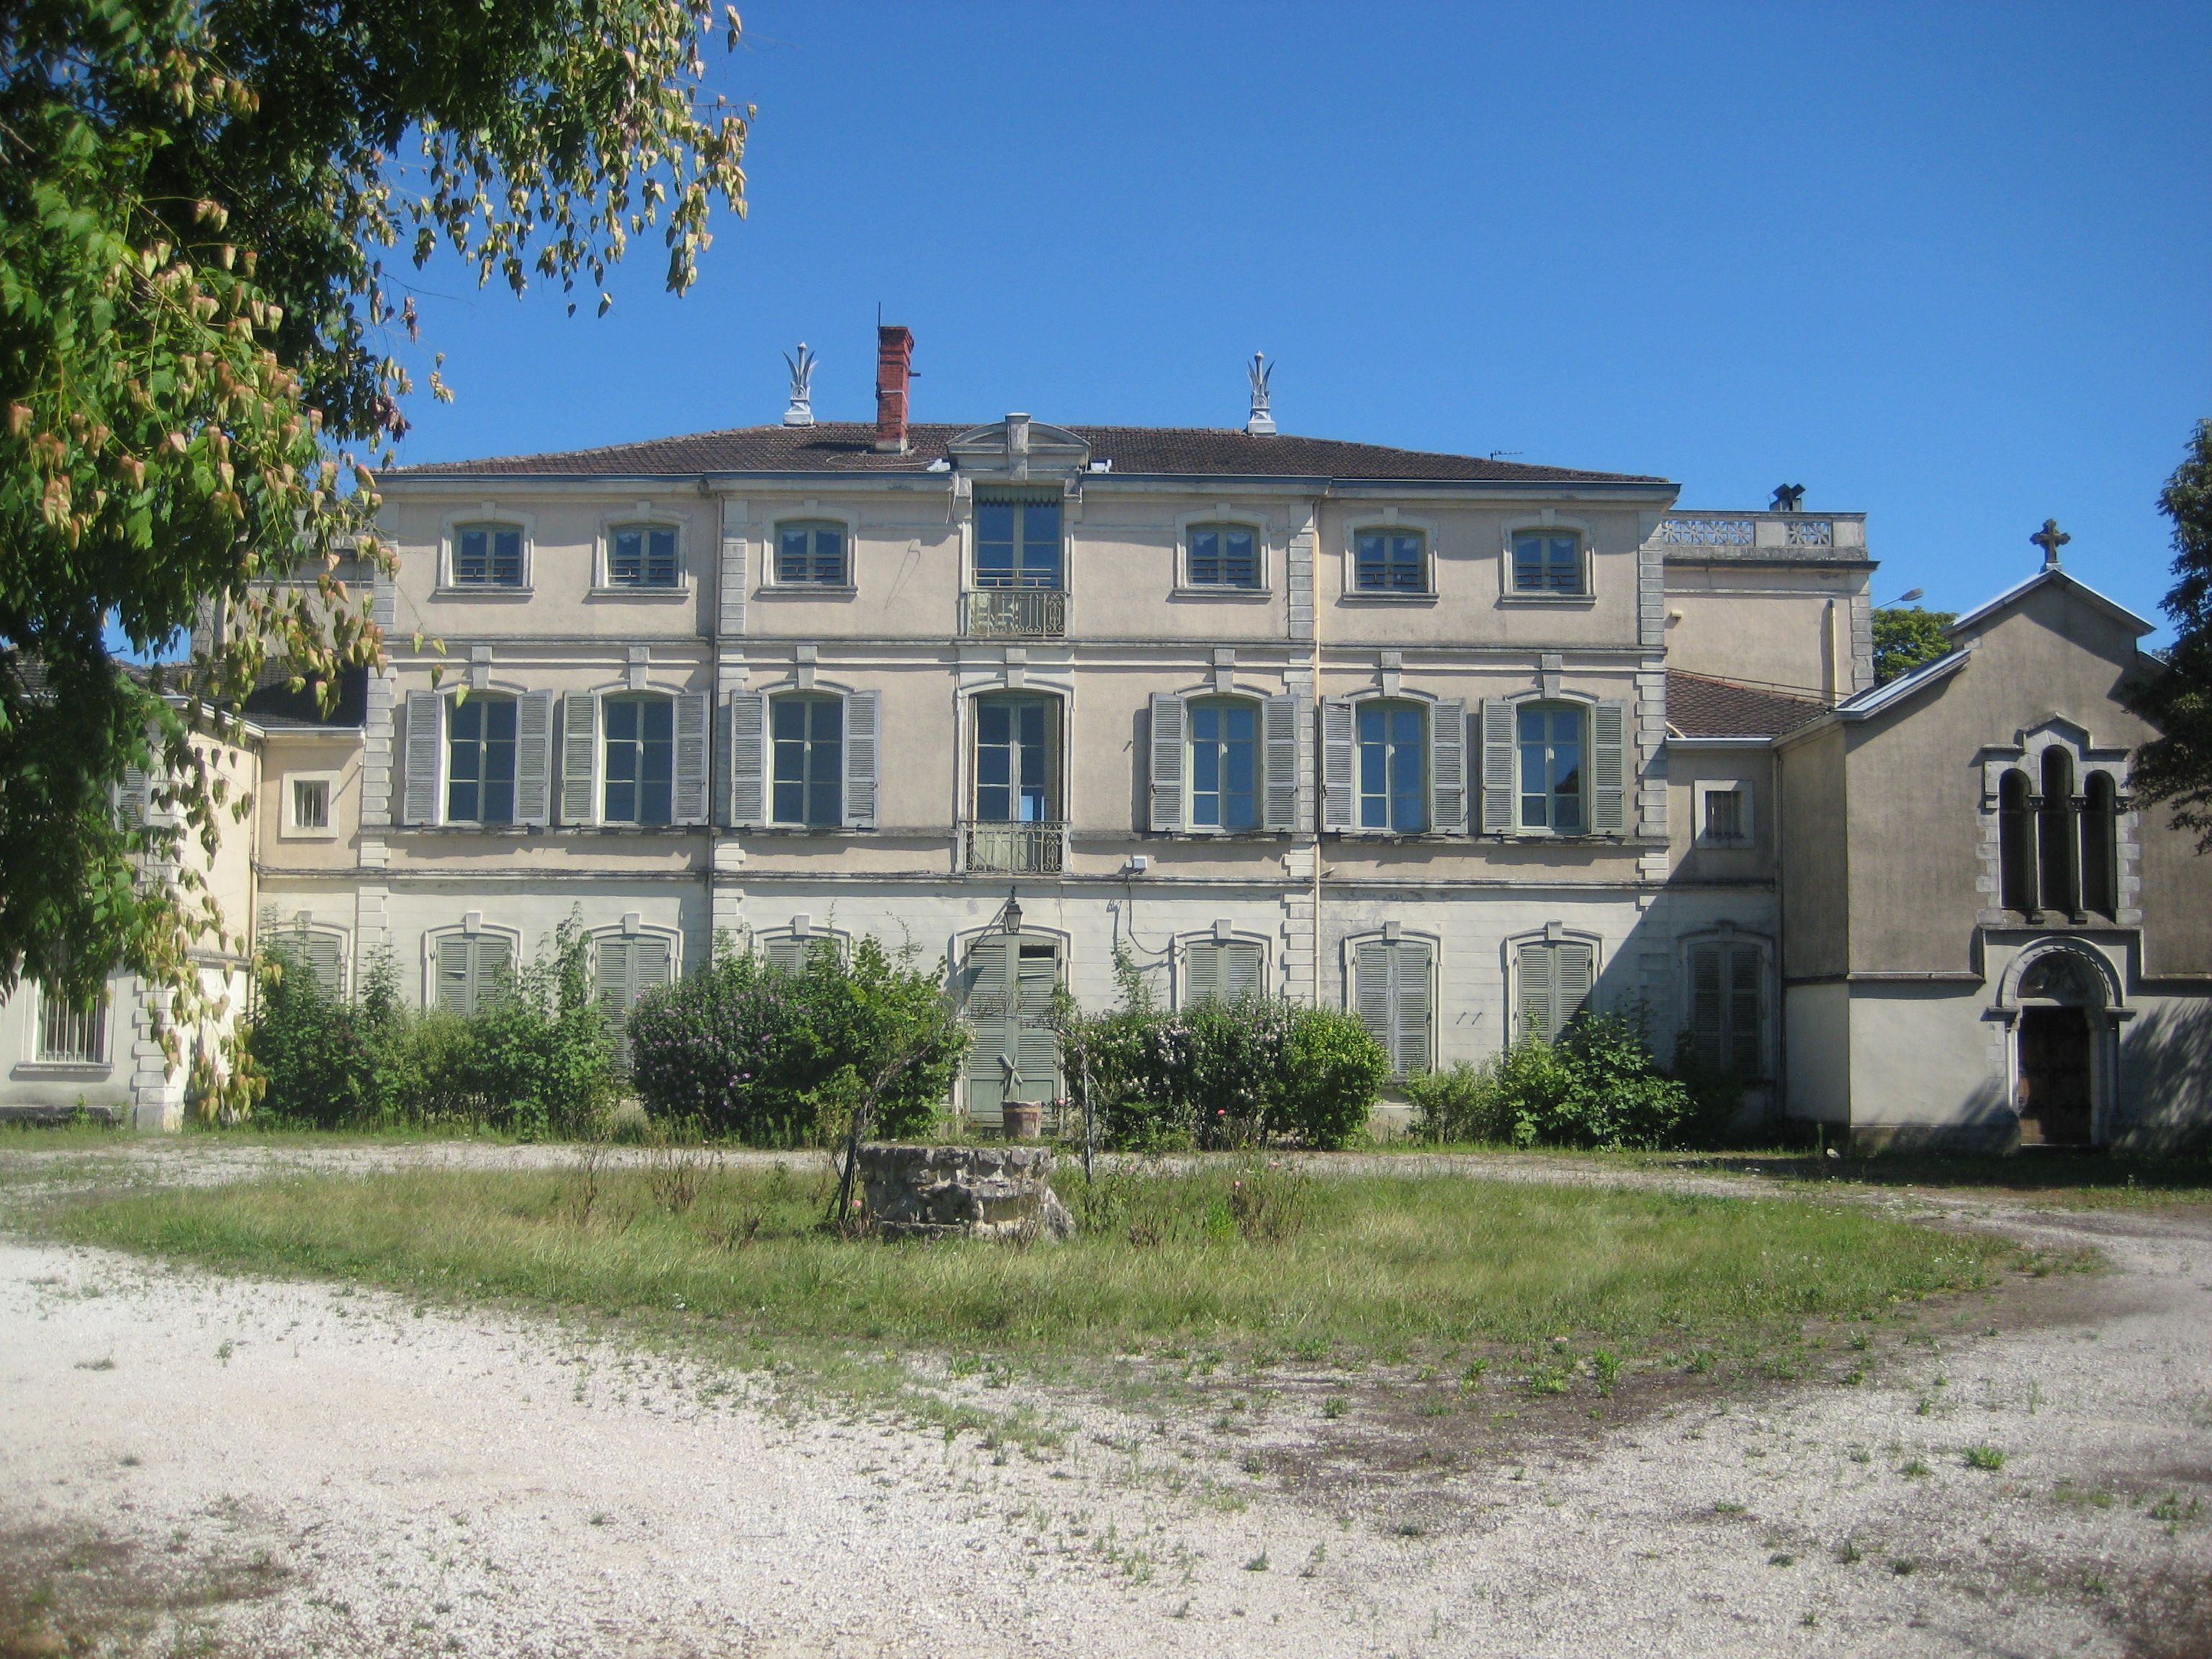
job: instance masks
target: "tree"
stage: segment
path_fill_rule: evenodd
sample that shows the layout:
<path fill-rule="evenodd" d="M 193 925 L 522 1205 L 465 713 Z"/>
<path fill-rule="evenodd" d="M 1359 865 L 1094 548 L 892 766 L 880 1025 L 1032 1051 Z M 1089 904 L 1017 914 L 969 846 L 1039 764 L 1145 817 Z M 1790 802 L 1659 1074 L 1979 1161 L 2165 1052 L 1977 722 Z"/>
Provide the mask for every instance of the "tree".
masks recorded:
<path fill-rule="evenodd" d="M 2135 792 L 2145 804 L 2171 803 L 2172 828 L 2197 830 L 2198 853 L 2212 852 L 2212 419 L 2197 424 L 2187 453 L 2160 493 L 2159 506 L 2173 524 L 2175 584 L 2161 605 L 2176 628 L 2176 638 L 2158 671 L 2130 683 L 2122 694 L 2130 707 L 2161 733 L 2138 750 L 2133 773 Z"/>
<path fill-rule="evenodd" d="M 674 292 L 695 280 L 714 196 L 742 214 L 746 115 L 703 92 L 702 43 L 717 27 L 734 47 L 738 22 L 695 0 L 32 0 L 0 10 L 0 995 L 28 975 L 86 998 L 118 963 L 179 992 L 179 1019 L 191 1013 L 191 949 L 227 923 L 183 856 L 250 808 L 216 762 L 234 710 L 271 659 L 332 697 L 341 669 L 382 660 L 362 576 L 390 563 L 374 533 L 375 479 L 352 451 L 403 434 L 410 376 L 389 349 L 417 322 L 386 256 L 400 246 L 418 267 L 442 246 L 520 293 L 532 276 L 598 286 L 635 236 L 660 224 Z M 110 621 L 143 653 L 198 624 L 191 663 L 149 677 L 124 672 L 102 644 Z M 164 778 L 149 815 L 118 815 L 112 792 L 131 769 L 152 766 Z M 140 879 L 146 864 L 176 871 L 173 881 Z"/>
<path fill-rule="evenodd" d="M 1875 671 L 1877 684 L 1887 682 L 1948 653 L 1952 647 L 1944 630 L 1955 620 L 1955 613 L 1926 611 L 1917 607 L 1876 609 L 1871 613 Z"/>

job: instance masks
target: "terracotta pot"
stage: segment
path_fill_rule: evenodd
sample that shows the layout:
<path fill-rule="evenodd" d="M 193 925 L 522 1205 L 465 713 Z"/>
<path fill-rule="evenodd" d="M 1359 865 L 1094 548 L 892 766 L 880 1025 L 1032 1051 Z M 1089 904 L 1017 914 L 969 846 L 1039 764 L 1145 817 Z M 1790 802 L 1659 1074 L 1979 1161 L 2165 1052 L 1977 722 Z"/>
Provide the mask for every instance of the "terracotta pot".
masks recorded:
<path fill-rule="evenodd" d="M 1039 1139 L 1042 1133 L 1042 1103 L 1009 1102 L 1002 1104 L 1002 1135 L 1007 1140 Z"/>

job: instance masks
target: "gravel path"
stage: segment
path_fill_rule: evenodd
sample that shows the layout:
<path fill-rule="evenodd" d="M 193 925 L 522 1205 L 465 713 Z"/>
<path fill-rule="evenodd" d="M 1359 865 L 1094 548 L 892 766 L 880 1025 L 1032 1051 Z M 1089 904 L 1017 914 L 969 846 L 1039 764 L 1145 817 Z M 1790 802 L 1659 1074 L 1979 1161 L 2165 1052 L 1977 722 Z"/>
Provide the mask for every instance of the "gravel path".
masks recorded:
<path fill-rule="evenodd" d="M 1318 1412 L 1279 1413 L 1251 1431 L 1256 1474 L 1198 1423 L 1158 1426 L 1070 1391 L 1040 1400 L 1077 1427 L 1060 1449 L 1031 1452 L 775 1401 L 747 1381 L 602 1345 L 543 1318 L 428 1310 L 344 1286 L 230 1279 L 100 1252 L 0 1238 L 0 1656 L 66 1651 L 50 1630 L 100 1631 L 107 1650 L 150 1653 L 819 1656 L 1184 1654 L 2193 1655 L 2212 1649 L 2212 1218 L 2185 1209 L 2067 1215 L 1937 1199 L 1942 1206 L 2052 1248 L 2100 1247 L 2118 1271 L 2045 1279 L 1931 1320 L 1936 1346 L 1897 1350 L 1863 1387 L 1775 1385 L 1753 1395 L 1660 1397 L 1630 1423 L 1449 1465 L 1328 1449 Z M 143 1154 L 154 1179 L 236 1178 L 264 1155 L 203 1145 Z M 550 1149 L 454 1149 L 446 1142 L 404 1157 L 546 1158 Z M 317 1165 L 381 1162 L 388 1147 L 317 1152 Z M 2000 1471 L 1966 1467 L 1972 1445 L 2003 1449 Z"/>

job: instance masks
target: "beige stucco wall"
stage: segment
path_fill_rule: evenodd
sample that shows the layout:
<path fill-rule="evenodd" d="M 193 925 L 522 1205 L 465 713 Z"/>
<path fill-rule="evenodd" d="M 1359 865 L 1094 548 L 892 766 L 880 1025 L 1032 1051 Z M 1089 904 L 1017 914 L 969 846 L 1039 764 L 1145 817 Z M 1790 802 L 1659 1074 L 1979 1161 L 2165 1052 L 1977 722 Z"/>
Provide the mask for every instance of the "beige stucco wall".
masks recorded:
<path fill-rule="evenodd" d="M 1991 1048 L 2002 1034 L 1983 1018 L 1990 996 L 1980 985 L 1947 983 L 1859 983 L 1850 986 L 1850 1126 L 1855 1133 L 1909 1125 L 1919 1129 L 1967 1132 L 1961 1138 L 2004 1144 L 2014 1123 L 2001 1062 L 1992 1062 Z"/>
<path fill-rule="evenodd" d="M 1839 1126 L 1848 1125 L 1850 1111 L 1850 988 L 1838 981 L 1786 987 L 1784 996 L 1786 1083 L 1785 1109 L 1790 1118 Z"/>
<path fill-rule="evenodd" d="M 1796 688 L 1819 696 L 1847 696 L 1853 688 L 1850 631 L 1850 595 L 1864 591 L 1866 573 L 1848 568 L 1733 569 L 1669 563 L 1666 572 L 1667 649 L 1669 666 L 1715 678 Z"/>
<path fill-rule="evenodd" d="M 1848 968 L 1851 919 L 1848 909 L 1850 847 L 1844 733 L 1832 726 L 1782 750 L 1777 755 L 1777 790 L 1783 827 L 1780 865 L 1784 933 L 1784 976 L 1792 979 L 1841 974 Z"/>

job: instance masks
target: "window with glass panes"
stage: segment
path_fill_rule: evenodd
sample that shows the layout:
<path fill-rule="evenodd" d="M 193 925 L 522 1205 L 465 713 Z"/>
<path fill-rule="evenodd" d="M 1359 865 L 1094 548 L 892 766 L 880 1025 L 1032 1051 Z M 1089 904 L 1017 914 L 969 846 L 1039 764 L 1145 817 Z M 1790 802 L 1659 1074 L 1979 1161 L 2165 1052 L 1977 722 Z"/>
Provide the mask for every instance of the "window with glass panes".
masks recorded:
<path fill-rule="evenodd" d="M 1417 705 L 1378 701 L 1360 704 L 1357 717 L 1359 828 L 1411 833 L 1425 830 L 1427 825 L 1427 746 L 1425 715 Z"/>
<path fill-rule="evenodd" d="M 520 526 L 494 524 L 462 525 L 454 532 L 452 579 L 456 585 L 519 586 L 522 580 L 522 533 Z"/>
<path fill-rule="evenodd" d="M 1756 945 L 1740 944 L 1710 944 L 1693 946 L 1690 954 L 1693 1039 L 1702 1057 L 1711 1064 L 1724 1066 L 1740 1078 L 1755 1078 L 1764 1074 L 1763 1017 L 1763 978 L 1761 952 Z"/>
<path fill-rule="evenodd" d="M 781 823 L 836 826 L 843 821 L 843 700 L 836 696 L 781 696 L 771 701 L 772 778 L 772 818 Z"/>
<path fill-rule="evenodd" d="M 824 521 L 787 522 L 778 526 L 775 580 L 778 584 L 811 584 L 835 586 L 848 585 L 846 532 L 843 525 Z"/>
<path fill-rule="evenodd" d="M 1519 532 L 1514 538 L 1514 586 L 1520 592 L 1578 594 L 1583 591 L 1583 562 L 1580 537 L 1571 532 L 1544 531 Z"/>
<path fill-rule="evenodd" d="M 1260 820 L 1257 781 L 1258 704 L 1244 700 L 1208 700 L 1189 704 L 1191 823 L 1195 828 L 1240 830 L 1256 828 Z"/>
<path fill-rule="evenodd" d="M 665 826 L 672 820 L 673 702 L 666 697 L 609 697 L 601 702 L 605 726 L 604 823 Z"/>
<path fill-rule="evenodd" d="M 611 586 L 636 587 L 673 587 L 678 585 L 677 531 L 672 526 L 635 526 L 618 528 L 612 534 L 609 555 L 608 579 Z"/>
<path fill-rule="evenodd" d="M 1049 501 L 978 501 L 975 507 L 975 586 L 979 588 L 1059 589 L 1061 586 L 1061 508 L 1057 500 Z"/>
<path fill-rule="evenodd" d="M 1705 809 L 1704 838 L 1711 843 L 1731 844 L 1747 839 L 1742 792 L 1735 790 L 1714 789 L 1705 792 L 1704 799 Z"/>
<path fill-rule="evenodd" d="M 979 700 L 975 708 L 976 750 L 975 818 L 989 823 L 1048 823 L 1055 821 L 1053 808 L 1053 745 L 1056 732 L 1054 705 L 1043 699 L 991 697 Z"/>
<path fill-rule="evenodd" d="M 1522 706 L 1517 714 L 1520 770 L 1520 819 L 1522 829 L 1547 829 L 1565 833 L 1579 833 L 1585 828 L 1583 758 L 1584 739 L 1583 714 L 1580 708 L 1554 705 Z"/>
<path fill-rule="evenodd" d="M 1193 526 L 1188 532 L 1188 580 L 1191 586 L 1256 587 L 1260 581 L 1255 532 L 1249 526 L 1232 525 L 1202 525 Z"/>
<path fill-rule="evenodd" d="M 511 698 L 474 696 L 448 705 L 447 823 L 506 824 L 514 822 L 515 797 L 516 704 Z"/>
<path fill-rule="evenodd" d="M 1385 529 L 1362 531 L 1355 535 L 1355 580 L 1358 590 L 1370 592 L 1425 592 L 1427 589 L 1425 538 L 1419 532 Z"/>

